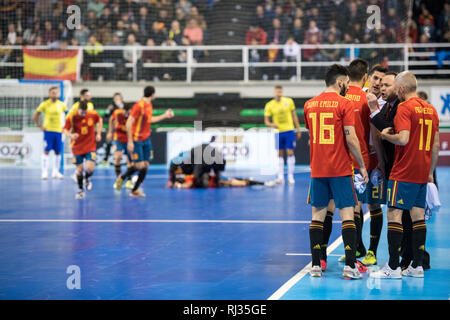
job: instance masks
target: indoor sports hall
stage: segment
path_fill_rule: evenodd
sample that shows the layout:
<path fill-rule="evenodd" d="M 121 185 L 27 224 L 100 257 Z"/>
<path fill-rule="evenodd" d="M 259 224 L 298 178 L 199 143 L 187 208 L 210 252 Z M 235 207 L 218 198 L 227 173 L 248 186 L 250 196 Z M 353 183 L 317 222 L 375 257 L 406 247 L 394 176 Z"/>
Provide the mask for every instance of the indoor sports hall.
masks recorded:
<path fill-rule="evenodd" d="M 0 300 L 446 300 L 450 299 L 450 63 L 450 2 L 446 0 L 148 0 L 82 0 L 76 1 L 24 0 L 0 2 Z M 352 196 L 366 195 L 357 224 L 357 208 L 352 211 L 352 236 L 362 238 L 358 249 L 347 247 L 349 221 L 334 210 L 325 266 L 313 265 L 314 221 L 309 197 L 332 198 L 332 192 L 317 192 L 311 181 L 348 177 L 349 184 L 333 190 Z M 388 221 L 388 200 L 403 205 L 413 193 L 399 196 L 399 183 L 420 184 L 421 192 L 413 206 L 422 213 L 408 234 L 405 223 Z M 396 279 L 377 278 L 396 255 L 391 234 L 393 229 L 403 230 L 398 253 L 417 274 Z M 426 182 L 396 181 L 390 189 L 387 177 L 400 158 L 417 143 L 404 172 L 415 181 L 427 172 Z M 371 221 L 375 211 L 368 206 L 369 198 L 382 199 L 381 234 L 373 236 Z M 359 262 L 369 261 L 373 238 L 379 238 L 375 261 L 350 267 L 341 257 L 355 253 Z M 320 100 L 323 111 L 311 112 L 309 101 L 332 93 L 335 100 Z M 314 170 L 330 170 L 342 164 L 352 173 L 333 172 L 327 176 L 314 176 Z M 405 116 L 407 110 L 424 115 L 417 123 Z M 425 244 L 419 243 L 416 230 L 427 227 Z M 335 109 L 347 116 L 346 123 L 336 120 Z M 355 270 L 353 280 L 342 271 L 347 267 Z M 352 88 L 358 92 L 358 102 L 346 93 Z M 364 67 L 354 71 L 355 61 Z M 413 125 L 399 130 L 405 121 Z"/>

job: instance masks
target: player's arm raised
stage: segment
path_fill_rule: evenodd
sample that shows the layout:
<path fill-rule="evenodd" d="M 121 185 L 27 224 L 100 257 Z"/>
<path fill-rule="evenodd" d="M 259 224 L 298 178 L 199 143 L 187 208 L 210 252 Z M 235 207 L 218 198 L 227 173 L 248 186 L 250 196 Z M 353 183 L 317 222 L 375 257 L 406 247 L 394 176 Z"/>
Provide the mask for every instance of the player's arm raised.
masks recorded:
<path fill-rule="evenodd" d="M 349 150 L 356 160 L 358 164 L 360 167 L 360 172 L 364 179 L 364 180 L 366 184 L 369 180 L 367 170 L 366 170 L 360 147 L 359 141 L 356 134 L 354 126 L 344 126 L 344 132 Z"/>
<path fill-rule="evenodd" d="M 174 113 L 172 109 L 171 110 L 170 108 L 166 110 L 165 113 L 159 116 L 152 116 L 151 123 L 156 123 L 162 121 L 166 119 L 169 119 L 174 117 Z"/>
<path fill-rule="evenodd" d="M 438 159 L 440 146 L 439 136 L 439 132 L 437 132 L 435 133 L 434 142 L 432 148 L 432 153 L 431 164 L 428 181 L 434 183 L 434 178 L 433 173 L 436 167 Z"/>

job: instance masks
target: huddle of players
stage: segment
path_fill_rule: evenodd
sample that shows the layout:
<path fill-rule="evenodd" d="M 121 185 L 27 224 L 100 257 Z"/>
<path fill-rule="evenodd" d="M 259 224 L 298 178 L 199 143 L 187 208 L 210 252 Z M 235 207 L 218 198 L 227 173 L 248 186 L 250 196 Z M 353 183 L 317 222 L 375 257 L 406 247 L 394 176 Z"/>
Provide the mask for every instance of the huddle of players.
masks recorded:
<path fill-rule="evenodd" d="M 37 125 L 44 133 L 45 148 L 42 163 L 42 178 L 47 180 L 48 154 L 52 149 L 56 154 L 52 177 L 60 179 L 64 177 L 58 171 L 62 143 L 61 132 L 71 139 L 71 146 L 76 167 L 75 175 L 79 188 L 76 198 L 80 199 L 85 197 L 85 189 L 89 190 L 93 187 L 90 178 L 94 171 L 96 160 L 96 145 L 101 139 L 101 132 L 103 125 L 102 119 L 94 109 L 89 90 L 83 89 L 80 93 L 80 100 L 74 104 L 66 117 L 64 128 L 61 124 L 61 117 L 67 109 L 63 102 L 58 99 L 58 88 L 54 87 L 49 90 L 50 98 L 42 103 L 37 109 L 33 117 Z M 151 124 L 175 116 L 170 108 L 163 114 L 159 116 L 152 116 L 153 110 L 152 101 L 155 97 L 155 88 L 147 85 L 144 89 L 144 97 L 132 106 L 124 106 L 120 94 L 114 95 L 114 101 L 118 108 L 114 112 L 110 119 L 108 138 L 112 136 L 114 129 L 115 151 L 115 167 L 117 178 L 113 188 L 120 190 L 123 182 L 129 179 L 136 172 L 138 177 L 129 195 L 136 197 L 145 197 L 145 195 L 139 188 L 145 178 L 151 157 L 152 147 L 150 138 Z M 123 152 L 127 155 L 128 165 L 127 171 L 123 174 L 120 173 L 120 163 Z M 44 125 L 39 124 L 38 112 L 44 113 Z"/>
<path fill-rule="evenodd" d="M 422 263 L 426 236 L 426 228 L 424 214 L 427 181 L 433 181 L 433 172 L 436 166 L 439 148 L 439 120 L 435 108 L 417 96 L 417 80 L 411 72 L 403 72 L 396 75 L 380 68 L 373 68 L 370 73 L 370 86 L 367 94 L 362 88 L 368 77 L 368 64 L 364 60 L 356 59 L 346 68 L 340 65 L 332 65 L 325 76 L 326 89 L 323 93 L 307 101 L 304 106 L 305 127 L 310 131 L 311 180 L 308 201 L 312 206 L 312 219 L 309 230 L 312 261 L 311 276 L 320 277 L 326 268 L 326 248 L 331 230 L 331 222 L 334 206 L 339 209 L 342 221 L 342 235 L 345 251 L 345 263 L 343 274 L 345 278 L 362 279 L 361 272 L 368 270 L 355 259 L 360 241 L 363 217 L 360 212 L 361 203 L 368 203 L 371 217 L 371 243 L 367 256 L 376 264 L 376 253 L 383 220 L 380 204 L 387 204 L 389 261 L 380 271 L 370 273 L 371 278 L 400 278 L 404 276 L 423 277 Z M 394 91 L 400 101 L 394 121 L 394 128 L 388 127 L 380 132 L 370 123 L 372 110 L 382 107 L 380 87 L 384 75 L 393 77 L 389 91 Z M 410 210 L 413 223 L 413 261 L 403 272 L 399 265 L 399 254 L 403 230 L 401 220 L 403 210 Z M 392 169 L 387 173 L 385 169 L 385 157 L 381 139 L 396 145 Z M 369 181 L 369 176 L 377 167 L 385 175 L 378 187 Z M 366 184 L 366 191 L 359 193 L 355 188 L 354 178 L 359 173 L 362 184 Z"/>

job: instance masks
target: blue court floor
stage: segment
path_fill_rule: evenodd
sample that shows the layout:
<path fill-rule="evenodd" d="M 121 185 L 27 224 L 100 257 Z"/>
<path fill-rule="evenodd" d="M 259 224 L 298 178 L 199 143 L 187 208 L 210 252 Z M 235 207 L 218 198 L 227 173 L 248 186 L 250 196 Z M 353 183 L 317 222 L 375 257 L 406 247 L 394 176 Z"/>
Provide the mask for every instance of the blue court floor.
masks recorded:
<path fill-rule="evenodd" d="M 63 181 L 42 181 L 38 169 L 0 168 L 0 299 L 262 299 L 450 299 L 450 285 L 450 168 L 437 168 L 442 208 L 428 223 L 427 249 L 431 256 L 431 269 L 426 271 L 424 279 L 383 280 L 371 281 L 366 274 L 363 280 L 346 281 L 341 278 L 342 265 L 337 262 L 338 256 L 344 252 L 340 238 L 340 220 L 336 213 L 329 247 L 335 248 L 329 257 L 328 270 L 322 279 L 311 279 L 306 268 L 310 261 L 308 232 L 311 210 L 306 201 L 310 173 L 303 167 L 297 167 L 295 186 L 258 187 L 199 190 L 171 190 L 165 188 L 167 173 L 161 166 L 151 169 L 143 186 L 147 199 L 131 199 L 125 191 L 113 192 L 114 170 L 110 168 L 97 168 L 92 180 L 93 188 L 83 200 L 75 200 L 76 184 L 70 177 L 71 171 L 67 171 Z M 80 289 L 67 289 L 68 266 L 77 266 L 80 271 Z M 380 267 L 387 261 L 386 235 L 384 231 L 379 249 Z M 368 245 L 369 220 L 364 225 L 364 241 Z"/>

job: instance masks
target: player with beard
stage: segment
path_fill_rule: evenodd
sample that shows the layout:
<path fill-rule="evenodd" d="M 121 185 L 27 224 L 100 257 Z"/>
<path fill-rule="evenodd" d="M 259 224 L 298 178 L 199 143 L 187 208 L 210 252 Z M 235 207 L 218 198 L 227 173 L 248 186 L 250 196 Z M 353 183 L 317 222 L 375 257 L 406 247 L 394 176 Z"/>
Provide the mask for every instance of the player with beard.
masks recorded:
<path fill-rule="evenodd" d="M 321 254 L 321 245 L 323 241 L 323 225 L 329 203 L 332 198 L 340 213 L 342 221 L 342 235 L 346 257 L 343 273 L 344 278 L 361 279 L 362 277 L 356 265 L 356 227 L 354 221 L 354 208 L 357 204 L 357 197 L 352 177 L 353 173 L 350 154 L 352 154 L 360 167 L 360 172 L 363 178 L 363 183 L 368 183 L 368 177 L 355 129 L 355 115 L 353 102 L 344 97 L 348 89 L 349 80 L 348 71 L 345 67 L 335 64 L 330 67 L 325 75 L 326 90 L 318 96 L 307 101 L 304 106 L 304 115 L 306 128 L 310 131 L 310 152 L 311 180 L 308 201 L 312 207 L 312 220 L 309 228 L 310 238 L 310 245 L 312 256 L 312 267 L 309 274 L 313 277 L 321 277 L 322 271 L 320 262 Z"/>

